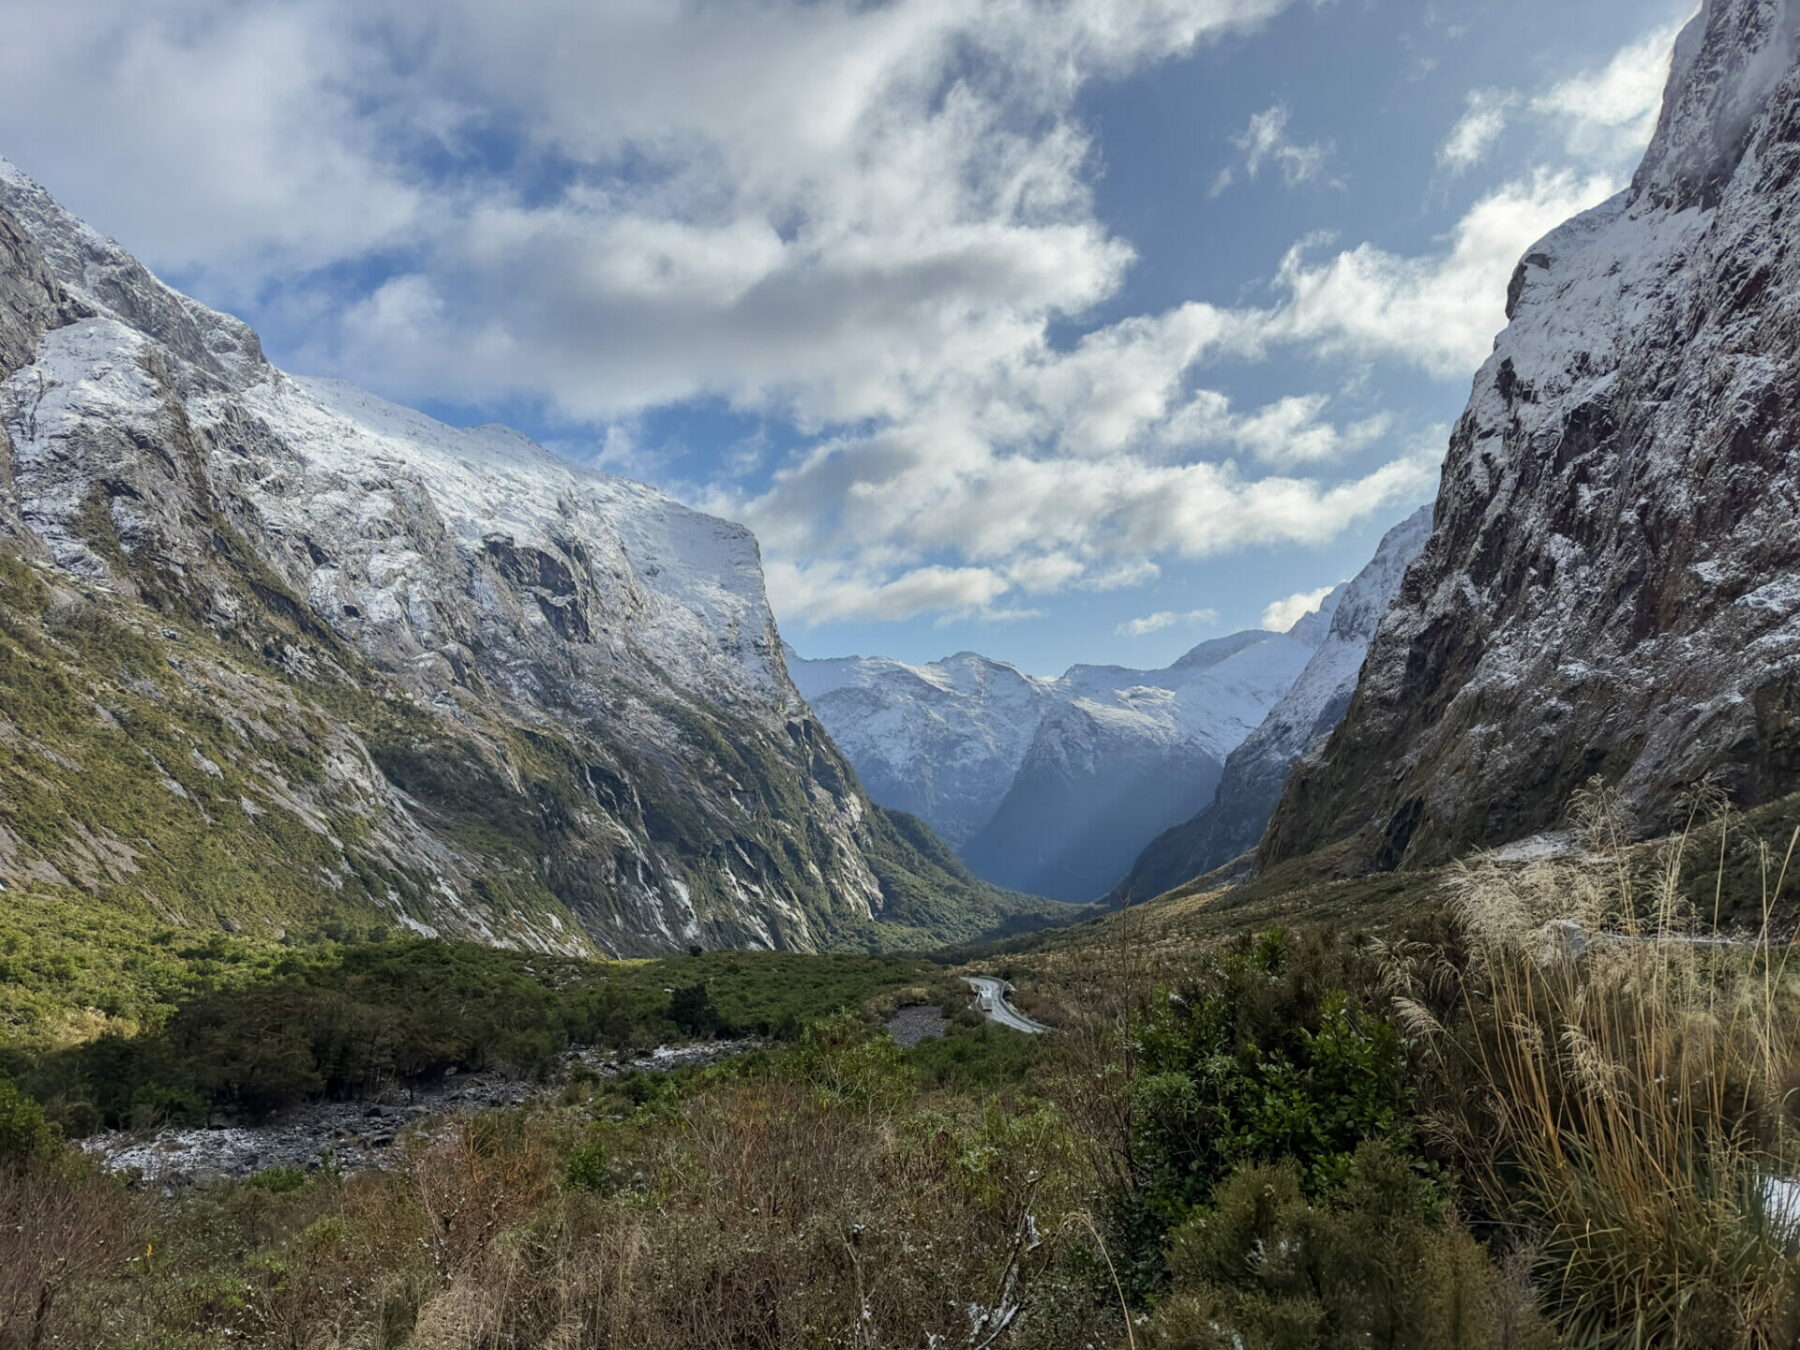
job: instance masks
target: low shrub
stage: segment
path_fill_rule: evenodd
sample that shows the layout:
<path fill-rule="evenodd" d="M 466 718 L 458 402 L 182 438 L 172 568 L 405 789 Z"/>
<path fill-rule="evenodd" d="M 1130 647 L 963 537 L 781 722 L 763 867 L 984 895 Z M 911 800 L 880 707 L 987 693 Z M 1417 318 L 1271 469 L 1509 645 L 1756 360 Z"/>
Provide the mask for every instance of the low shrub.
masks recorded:
<path fill-rule="evenodd" d="M 1149 1343 L 1164 1350 L 1363 1350 L 1371 1345 L 1401 1350 L 1532 1350 L 1556 1346 L 1556 1336 L 1535 1311 L 1529 1286 L 1491 1261 L 1482 1247 L 1450 1213 L 1438 1188 L 1418 1172 L 1415 1161 L 1385 1142 L 1369 1142 L 1358 1148 L 1338 1183 L 1310 1199 L 1294 1162 L 1242 1165 L 1172 1233 L 1169 1259 L 1173 1288 L 1152 1323 Z"/>
<path fill-rule="evenodd" d="M 1413 1088 L 1404 1043 L 1393 1022 L 1374 1007 L 1380 967 L 1371 953 L 1339 937 L 1273 931 L 1236 943 L 1177 986 L 1152 999 L 1130 1032 L 1131 1072 L 1123 1084 L 1129 1121 L 1125 1164 L 1113 1200 L 1113 1240 L 1134 1297 L 1150 1301 L 1161 1283 L 1163 1238 L 1236 1169 L 1246 1163 L 1287 1163 L 1310 1194 L 1344 1181 L 1363 1141 L 1403 1135 Z"/>
<path fill-rule="evenodd" d="M 11 1080 L 0 1076 L 0 1172 L 23 1170 L 29 1164 L 50 1157 L 61 1148 L 60 1134 L 50 1123 L 38 1103 L 23 1094 Z"/>

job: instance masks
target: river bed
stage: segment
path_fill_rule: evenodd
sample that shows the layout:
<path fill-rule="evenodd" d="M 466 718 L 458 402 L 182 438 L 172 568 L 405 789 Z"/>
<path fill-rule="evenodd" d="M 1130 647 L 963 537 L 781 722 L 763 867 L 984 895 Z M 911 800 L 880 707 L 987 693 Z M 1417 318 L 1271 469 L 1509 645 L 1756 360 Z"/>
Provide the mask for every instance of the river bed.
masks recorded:
<path fill-rule="evenodd" d="M 580 1070 L 612 1078 L 631 1072 L 663 1072 L 715 1062 L 753 1049 L 763 1042 L 752 1038 L 658 1048 L 646 1055 L 624 1060 L 577 1049 L 564 1056 L 560 1072 L 547 1081 L 524 1080 L 492 1072 L 453 1074 L 430 1084 L 395 1087 L 384 1093 L 354 1101 L 311 1103 L 258 1123 L 192 1128 L 167 1127 L 153 1132 L 108 1131 L 80 1140 L 81 1148 L 113 1173 L 137 1172 L 140 1184 L 170 1190 L 246 1177 L 270 1168 L 291 1167 L 309 1171 L 328 1166 L 347 1172 L 394 1164 L 401 1155 L 396 1146 L 405 1132 L 428 1122 L 485 1110 L 519 1105 L 557 1090 Z"/>

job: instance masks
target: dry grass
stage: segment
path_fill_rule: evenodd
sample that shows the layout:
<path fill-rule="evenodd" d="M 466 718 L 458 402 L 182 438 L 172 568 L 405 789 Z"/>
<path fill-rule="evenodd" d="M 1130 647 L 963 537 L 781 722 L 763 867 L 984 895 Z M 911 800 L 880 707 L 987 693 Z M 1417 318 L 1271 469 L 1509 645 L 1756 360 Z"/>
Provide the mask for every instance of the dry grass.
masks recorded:
<path fill-rule="evenodd" d="M 1017 1136 L 1004 1151 L 973 1148 L 982 1124 L 924 1117 L 905 1121 L 827 1106 L 804 1084 L 764 1084 L 711 1094 L 689 1103 L 638 1151 L 618 1158 L 619 1193 L 561 1192 L 541 1163 L 513 1151 L 509 1158 L 454 1134 L 425 1151 L 412 1168 L 435 1236 L 434 1280 L 406 1345 L 414 1350 L 468 1350 L 500 1346 L 632 1347 L 636 1350 L 723 1350 L 728 1346 L 1057 1344 L 1023 1339 L 1039 1279 L 1058 1257 L 1056 1238 L 1068 1198 L 1049 1194 L 1050 1162 Z"/>
<path fill-rule="evenodd" d="M 635 1121 L 579 1124 L 569 1112 L 495 1112 L 446 1123 L 411 1145 L 402 1167 L 275 1193 L 232 1185 L 164 1204 L 93 1177 L 57 1188 L 34 1174 L 0 1192 L 0 1344 L 11 1350 L 55 1345 L 94 1350 L 233 1345 L 305 1350 L 794 1350 L 815 1346 L 1051 1350 L 1111 1342 L 1119 1325 L 1117 1306 L 1095 1302 L 1082 1263 L 1093 1250 L 1085 1187 L 1065 1118 L 1046 1104 L 1010 1109 L 955 1099 L 870 1110 L 868 1097 L 836 1102 L 804 1071 L 759 1080 L 715 1083 Z"/>
<path fill-rule="evenodd" d="M 1709 914 L 1681 891 L 1687 833 L 1649 854 L 1628 844 L 1632 832 L 1615 799 L 1598 790 L 1583 797 L 1576 817 L 1588 854 L 1519 868 L 1479 862 L 1462 876 L 1457 907 L 1468 951 L 1461 963 L 1422 949 L 1395 951 L 1396 1008 L 1439 1062 L 1429 1127 L 1480 1191 L 1489 1213 L 1540 1248 L 1538 1267 L 1549 1304 L 1578 1345 L 1792 1347 L 1800 1331 L 1794 1231 L 1768 1205 L 1769 1179 L 1793 1174 L 1793 1092 L 1800 1079 L 1800 966 L 1768 923 L 1784 884 L 1788 857 L 1768 858 L 1763 927 L 1740 944 L 1713 941 Z"/>
<path fill-rule="evenodd" d="M 0 1350 L 36 1350 L 46 1346 L 85 1346 L 93 1330 L 93 1308 L 85 1295 L 97 1281 L 122 1274 L 143 1253 L 147 1214 L 116 1185 L 70 1158 L 35 1159 L 19 1168 L 0 1167 Z"/>

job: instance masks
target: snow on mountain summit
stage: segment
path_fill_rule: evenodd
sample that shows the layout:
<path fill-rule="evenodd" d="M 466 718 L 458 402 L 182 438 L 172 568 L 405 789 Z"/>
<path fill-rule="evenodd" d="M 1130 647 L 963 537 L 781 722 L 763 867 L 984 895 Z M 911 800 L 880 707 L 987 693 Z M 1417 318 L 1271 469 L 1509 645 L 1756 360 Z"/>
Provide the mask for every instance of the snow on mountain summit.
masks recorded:
<path fill-rule="evenodd" d="M 1287 634 L 1250 630 L 1202 643 L 1163 670 L 1080 664 L 1051 680 L 969 652 L 920 666 L 883 658 L 788 659 L 795 683 L 852 762 L 875 800 L 922 816 L 984 876 L 1013 887 L 1080 901 L 1100 895 L 1154 832 L 1204 805 L 1226 755 L 1256 727 L 1309 661 L 1325 632 L 1309 617 Z M 1109 822 L 1090 831 L 1088 821 Z"/>
<path fill-rule="evenodd" d="M 285 770 L 258 757 L 259 732 L 206 762 L 247 778 L 199 835 L 236 830 L 257 851 L 296 814 L 324 860 L 292 871 L 298 901 L 433 932 L 580 950 L 658 951 L 698 944 L 810 948 L 873 942 L 882 924 L 941 939 L 972 935 L 1021 903 L 975 883 L 927 837 L 873 807 L 788 678 L 753 536 L 741 526 L 696 512 L 644 485 L 566 461 L 503 426 L 455 428 L 339 381 L 290 377 L 268 362 L 249 327 L 171 289 L 11 166 L 0 161 L 0 486 L 0 545 L 44 568 L 70 606 L 79 592 L 113 624 L 180 636 L 183 623 L 218 645 L 205 674 L 193 655 L 176 667 L 209 725 L 311 727 Z M 174 813 L 169 838 L 194 836 L 195 793 L 127 797 L 64 840 L 20 845 L 0 814 L 0 882 L 89 871 L 92 831 L 118 841 L 144 833 L 143 811 Z M 209 878 L 171 859 L 165 909 L 178 911 L 176 890 Z M 103 697 L 109 671 L 76 667 L 67 678 Z"/>

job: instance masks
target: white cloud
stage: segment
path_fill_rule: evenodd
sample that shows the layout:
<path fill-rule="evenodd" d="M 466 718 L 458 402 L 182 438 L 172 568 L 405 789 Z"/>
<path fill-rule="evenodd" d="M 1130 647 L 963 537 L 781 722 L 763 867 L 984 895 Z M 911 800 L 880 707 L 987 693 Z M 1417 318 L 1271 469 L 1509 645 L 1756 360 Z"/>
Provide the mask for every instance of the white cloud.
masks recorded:
<path fill-rule="evenodd" d="M 1161 568 L 1149 559 L 1138 558 L 1125 560 L 1115 565 L 1088 572 L 1077 585 L 1080 589 L 1093 592 L 1106 592 L 1138 586 L 1157 579 L 1161 573 Z"/>
<path fill-rule="evenodd" d="M 1284 398 L 1236 421 L 1228 433 L 1235 444 L 1253 453 L 1259 460 L 1283 466 L 1329 461 L 1361 449 L 1377 441 L 1391 429 L 1392 417 L 1380 413 L 1341 428 L 1319 419 L 1330 401 L 1326 396 L 1317 394 Z"/>
<path fill-rule="evenodd" d="M 1233 185 L 1240 169 L 1249 180 L 1257 179 L 1265 166 L 1272 164 L 1288 187 L 1323 179 L 1326 163 L 1331 152 L 1330 144 L 1297 142 L 1288 138 L 1287 128 L 1291 115 L 1286 105 L 1276 104 L 1253 116 L 1244 132 L 1232 140 L 1243 156 L 1241 166 L 1226 166 L 1215 178 L 1210 195 L 1217 198 Z M 1332 180 L 1334 186 L 1342 186 L 1341 180 Z"/>
<path fill-rule="evenodd" d="M 45 179 L 70 207 L 129 237 L 132 246 L 159 266 L 203 271 L 214 285 L 241 296 L 279 272 L 322 266 L 403 242 L 416 228 L 427 196 L 383 145 L 384 130 L 367 116 L 362 94 L 383 76 L 365 43 L 351 41 L 327 11 L 296 5 L 154 4 L 131 0 L 88 0 L 75 7 L 49 0 L 9 0 L 6 26 L 15 39 L 0 44 L 0 127 L 8 155 Z"/>
<path fill-rule="evenodd" d="M 1144 636 L 1175 627 L 1209 626 L 1217 623 L 1219 616 L 1216 610 L 1205 608 L 1183 612 L 1162 611 L 1121 623 L 1116 630 L 1122 636 L 1137 637 Z"/>
<path fill-rule="evenodd" d="M 1457 175 L 1482 161 L 1517 113 L 1525 113 L 1560 142 L 1565 153 L 1591 169 L 1619 173 L 1633 165 L 1652 137 L 1669 71 L 1673 45 L 1681 24 L 1658 26 L 1622 47 L 1603 65 L 1571 76 L 1529 98 L 1512 89 L 1482 89 L 1469 92 L 1463 115 L 1452 128 L 1438 154 L 1439 166 Z"/>
<path fill-rule="evenodd" d="M 1023 592 L 1034 594 L 1053 594 L 1079 580 L 1087 570 L 1086 565 L 1078 559 L 1062 552 L 1024 557 L 1012 562 L 1007 569 L 1008 579 Z"/>
<path fill-rule="evenodd" d="M 897 415 L 924 399 L 944 373 L 1030 350 L 1052 318 L 1077 315 L 1115 290 L 1133 252 L 1092 216 L 1089 135 L 1075 109 L 1080 89 L 1263 23 L 1291 0 L 893 0 L 771 0 L 753 5 L 627 0 L 572 6 L 559 1 L 276 0 L 250 7 L 227 0 L 10 0 L 11 28 L 32 40 L 0 45 L 0 145 L 76 209 L 123 236 L 160 268 L 206 275 L 211 294 L 269 297 L 312 269 L 363 262 L 374 251 L 394 277 L 359 304 L 319 306 L 295 296 L 291 313 L 313 318 L 305 365 L 352 375 L 395 395 L 483 400 L 525 395 L 574 420 L 613 420 L 690 397 L 713 396 L 817 424 Z"/>
<path fill-rule="evenodd" d="M 1300 592 L 1270 603 L 1264 610 L 1260 625 L 1265 631 L 1286 632 L 1300 620 L 1315 611 L 1335 587 L 1325 586 L 1312 591 Z"/>
<path fill-rule="evenodd" d="M 1467 97 L 1465 112 L 1455 125 L 1438 154 L 1439 165 L 1454 173 L 1463 172 L 1480 162 L 1505 130 L 1512 112 L 1518 104 L 1518 96 L 1510 90 L 1473 90 Z"/>
<path fill-rule="evenodd" d="M 1295 245 L 1280 267 L 1279 282 L 1287 293 L 1284 302 L 1258 326 L 1260 341 L 1300 342 L 1322 355 L 1395 358 L 1446 379 L 1471 372 L 1490 353 L 1493 337 L 1503 325 L 1506 283 L 1526 247 L 1573 215 L 1608 198 L 1622 183 L 1609 175 L 1541 169 L 1528 178 L 1505 183 L 1475 203 L 1450 232 L 1439 252 L 1409 257 L 1364 244 L 1321 261 L 1312 261 L 1317 246 Z"/>
<path fill-rule="evenodd" d="M 889 617 L 929 601 L 958 614 L 997 614 L 1011 595 L 1122 588 L 1154 576 L 1159 558 L 1199 559 L 1258 545 L 1324 543 L 1350 524 L 1428 497 L 1443 444 L 1441 428 L 1347 478 L 1322 471 L 1394 435 L 1387 415 L 1334 416 L 1333 400 L 1315 392 L 1240 410 L 1222 392 L 1189 386 L 1194 370 L 1221 356 L 1261 356 L 1274 346 L 1395 359 L 1462 376 L 1478 364 L 1499 325 L 1507 276 L 1531 240 L 1612 186 L 1552 177 L 1504 188 L 1478 203 L 1436 253 L 1406 258 L 1365 247 L 1316 263 L 1296 251 L 1277 280 L 1286 297 L 1268 309 L 1225 309 L 1198 303 L 1100 328 L 1060 353 L 1039 341 L 942 375 L 918 407 L 856 434 L 828 435 L 779 468 L 760 491 L 718 487 L 701 504 L 750 523 L 772 559 L 809 561 L 785 572 L 777 592 L 783 618 Z M 955 576 L 915 570 L 956 564 Z M 1243 456 L 1243 461 L 1202 457 L 1208 451 Z"/>
<path fill-rule="evenodd" d="M 1438 433 L 1361 475 L 1333 483 L 1282 475 L 1251 477 L 1230 462 L 1160 462 L 1135 454 L 1072 456 L 995 446 L 968 427 L 938 422 L 827 442 L 777 473 L 768 490 L 751 497 L 718 498 L 706 504 L 748 522 L 763 540 L 780 613 L 803 622 L 920 612 L 931 605 L 972 614 L 995 608 L 1009 590 L 1108 589 L 1140 583 L 1154 574 L 1155 558 L 1206 558 L 1257 545 L 1318 545 L 1350 524 L 1426 499 L 1435 480 L 1442 442 Z M 956 568 L 941 565 L 946 556 L 967 560 Z M 804 568 L 786 560 L 814 559 Z"/>
<path fill-rule="evenodd" d="M 1622 166 L 1638 158 L 1653 134 L 1669 72 L 1673 46 L 1680 24 L 1654 29 L 1615 54 L 1603 67 L 1576 75 L 1532 99 L 1531 110 L 1557 127 L 1569 153 L 1598 162 Z"/>
<path fill-rule="evenodd" d="M 1487 353 L 1513 263 L 1538 235 L 1615 187 L 1615 172 L 1541 171 L 1491 190 L 1434 246 L 1413 255 L 1308 241 L 1290 251 L 1262 304 L 1188 304 L 1102 326 L 1071 343 L 1050 336 L 1117 295 L 1134 253 L 1095 216 L 1093 144 L 1078 101 L 1083 88 L 1263 23 L 1290 0 L 771 0 L 756 3 L 412 0 L 86 0 L 0 0 L 27 41 L 0 45 L 0 144 L 69 202 L 166 269 L 202 274 L 217 295 L 253 295 L 313 333 L 306 361 L 407 397 L 532 400 L 589 436 L 606 463 L 644 473 L 654 466 L 643 413 L 698 397 L 783 419 L 806 443 L 770 472 L 768 445 L 747 442 L 695 497 L 756 527 L 783 622 L 949 615 L 1015 618 L 1028 597 L 1140 586 L 1165 563 L 1262 545 L 1318 545 L 1353 523 L 1421 501 L 1433 485 L 1441 438 L 1372 452 L 1396 433 L 1379 411 L 1302 389 L 1260 407 L 1239 405 L 1198 378 L 1210 361 L 1274 353 L 1399 362 L 1460 379 Z M 1625 135 L 1642 131 L 1642 81 L 1624 56 L 1521 107 Z M 1234 175 L 1328 183 L 1329 146 L 1296 139 L 1279 103 L 1250 120 Z M 388 275 L 366 294 L 342 277 Z"/>
<path fill-rule="evenodd" d="M 989 568 L 932 565 L 915 568 L 885 580 L 832 561 L 810 566 L 775 559 L 764 567 L 771 601 L 785 621 L 805 628 L 848 618 L 902 620 L 930 612 L 950 617 L 1021 617 L 1017 612 L 995 611 L 995 602 L 1011 588 L 1011 581 Z"/>

